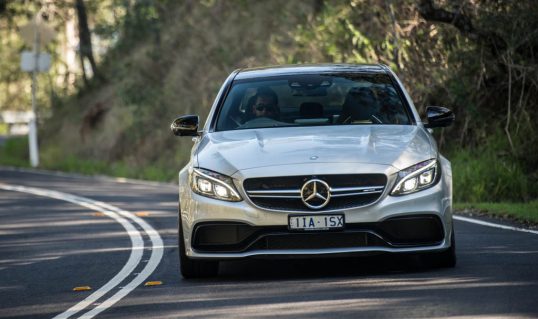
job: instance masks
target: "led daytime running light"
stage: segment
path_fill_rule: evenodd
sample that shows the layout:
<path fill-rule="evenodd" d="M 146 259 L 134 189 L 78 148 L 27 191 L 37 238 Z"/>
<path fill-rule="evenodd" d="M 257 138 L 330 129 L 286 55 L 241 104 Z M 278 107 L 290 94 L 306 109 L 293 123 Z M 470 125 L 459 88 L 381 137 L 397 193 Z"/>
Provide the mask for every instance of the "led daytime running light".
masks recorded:
<path fill-rule="evenodd" d="M 213 198 L 230 201 L 241 201 L 242 199 L 231 183 L 231 178 L 225 176 L 217 173 L 212 172 L 199 169 L 193 169 L 191 176 L 191 187 L 194 192 L 201 195 Z M 211 185 L 209 189 L 205 190 L 200 189 L 198 184 L 200 180 L 204 180 Z M 222 177 L 222 179 L 216 178 L 208 174 L 213 174 L 219 177 Z M 227 197 L 222 195 L 226 193 L 229 195 Z M 222 188 L 228 191 L 227 192 L 223 192 Z"/>
<path fill-rule="evenodd" d="M 432 159 L 427 161 L 419 163 L 415 165 L 405 169 L 399 172 L 399 179 L 392 191 L 390 195 L 403 195 L 412 193 L 417 191 L 422 190 L 431 186 L 435 183 L 437 175 L 438 163 L 436 159 Z M 409 186 L 415 184 L 411 189 L 405 189 Z M 416 179 L 414 183 L 409 181 Z M 427 173 L 432 174 L 427 177 Z M 426 183 L 421 183 L 422 181 L 426 181 Z M 425 172 L 426 176 L 422 176 Z"/>

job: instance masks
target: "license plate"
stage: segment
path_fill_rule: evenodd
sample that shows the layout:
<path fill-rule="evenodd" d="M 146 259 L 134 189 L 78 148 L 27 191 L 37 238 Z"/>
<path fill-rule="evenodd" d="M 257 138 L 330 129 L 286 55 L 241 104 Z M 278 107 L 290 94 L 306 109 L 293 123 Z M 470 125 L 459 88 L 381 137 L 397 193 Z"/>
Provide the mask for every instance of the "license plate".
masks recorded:
<path fill-rule="evenodd" d="M 334 214 L 332 215 L 295 215 L 289 216 L 289 230 L 319 230 L 340 229 L 344 228 L 345 223 L 344 214 Z"/>

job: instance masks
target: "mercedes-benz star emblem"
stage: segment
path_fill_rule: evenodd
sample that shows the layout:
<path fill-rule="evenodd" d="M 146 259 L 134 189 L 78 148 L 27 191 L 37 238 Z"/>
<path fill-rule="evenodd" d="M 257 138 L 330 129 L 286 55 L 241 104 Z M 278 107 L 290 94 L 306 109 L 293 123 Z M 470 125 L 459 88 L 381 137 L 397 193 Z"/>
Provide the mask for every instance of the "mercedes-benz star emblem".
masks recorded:
<path fill-rule="evenodd" d="M 311 179 L 304 184 L 301 190 L 301 197 L 304 204 L 308 207 L 314 209 L 319 209 L 325 207 L 328 203 L 331 197 L 329 185 L 325 182 L 321 180 L 317 179 Z"/>

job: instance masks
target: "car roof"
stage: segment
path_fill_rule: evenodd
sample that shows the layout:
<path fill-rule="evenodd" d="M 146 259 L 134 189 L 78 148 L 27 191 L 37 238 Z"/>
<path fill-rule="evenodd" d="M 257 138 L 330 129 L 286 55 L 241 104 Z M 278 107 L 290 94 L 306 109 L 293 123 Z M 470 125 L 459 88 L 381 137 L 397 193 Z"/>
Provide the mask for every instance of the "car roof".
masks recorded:
<path fill-rule="evenodd" d="M 368 73 L 387 74 L 386 66 L 379 64 L 304 64 L 300 65 L 292 65 L 274 66 L 255 68 L 239 69 L 235 79 L 239 80 L 244 79 L 248 79 L 264 77 L 278 76 L 282 75 L 303 74 L 337 73 Z"/>

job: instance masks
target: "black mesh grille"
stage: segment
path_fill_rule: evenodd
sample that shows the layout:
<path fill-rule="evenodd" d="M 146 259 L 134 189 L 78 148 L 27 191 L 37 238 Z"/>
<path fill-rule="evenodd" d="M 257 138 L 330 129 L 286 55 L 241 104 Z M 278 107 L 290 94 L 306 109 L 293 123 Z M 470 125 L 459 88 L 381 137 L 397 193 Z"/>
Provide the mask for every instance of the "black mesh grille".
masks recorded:
<path fill-rule="evenodd" d="M 364 232 L 342 232 L 340 233 L 320 233 L 286 234 L 272 235 L 264 237 L 258 240 L 250 249 L 272 250 L 293 249 L 317 249 L 340 248 L 348 248 L 374 246 L 382 246 L 387 244 L 374 235 Z"/>
<path fill-rule="evenodd" d="M 268 191 L 289 190 L 291 189 L 300 190 L 304 183 L 312 179 L 319 179 L 324 181 L 332 188 L 366 187 L 377 186 L 385 186 L 387 177 L 383 174 L 351 174 L 349 175 L 320 175 L 271 177 L 246 179 L 243 184 L 247 193 L 250 191 Z M 364 206 L 374 202 L 380 197 L 382 192 L 369 194 L 351 195 L 339 197 L 332 197 L 327 205 L 319 210 L 308 208 L 300 198 L 257 197 L 253 196 L 249 196 L 253 203 L 263 208 L 278 210 L 295 211 L 322 211 L 342 209 L 347 209 L 355 207 Z"/>

